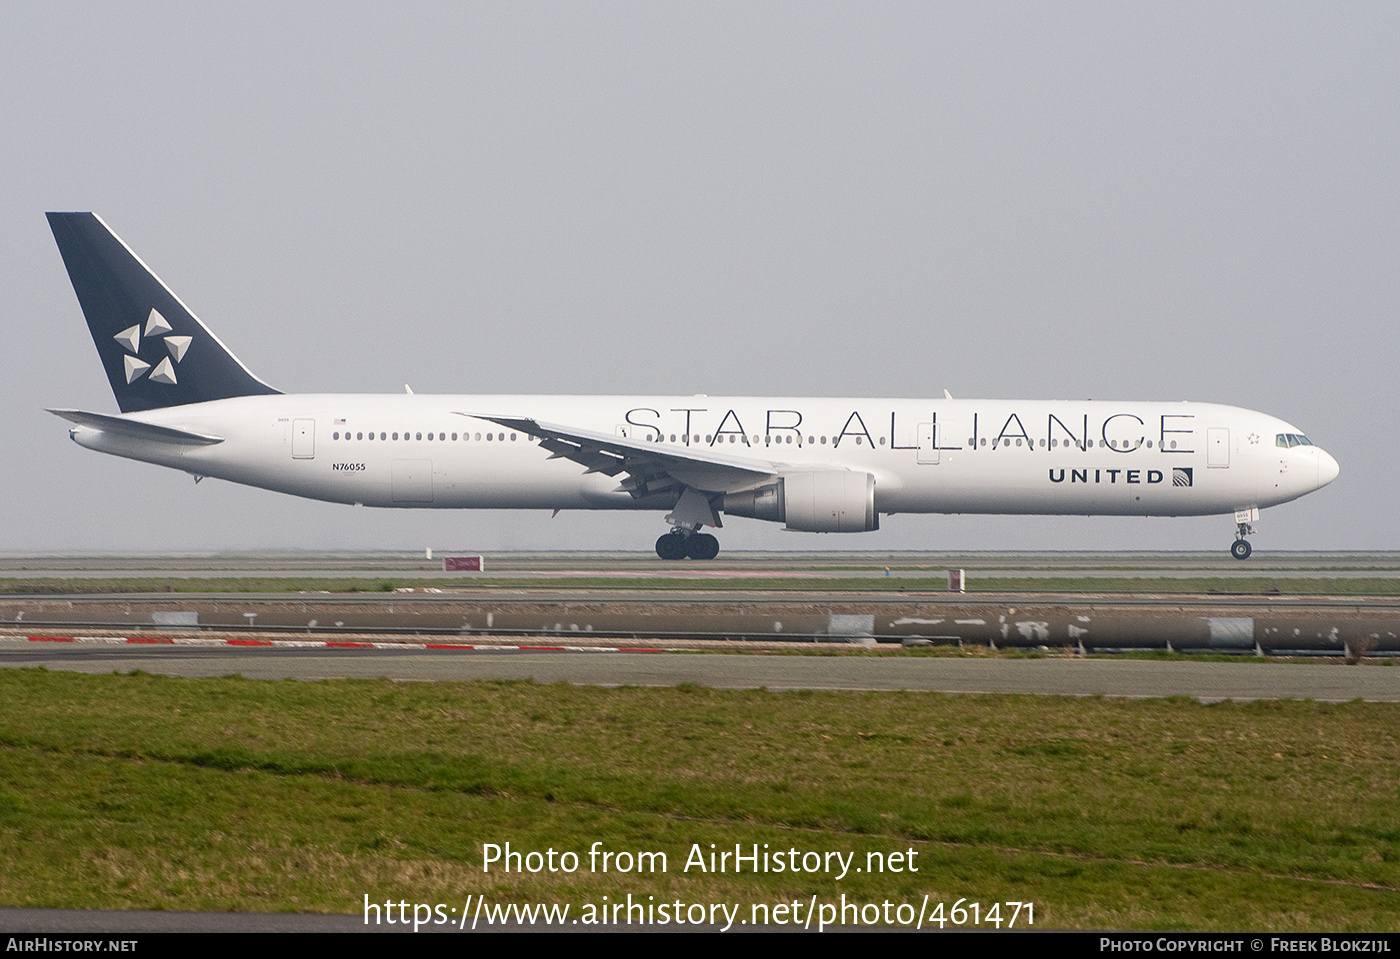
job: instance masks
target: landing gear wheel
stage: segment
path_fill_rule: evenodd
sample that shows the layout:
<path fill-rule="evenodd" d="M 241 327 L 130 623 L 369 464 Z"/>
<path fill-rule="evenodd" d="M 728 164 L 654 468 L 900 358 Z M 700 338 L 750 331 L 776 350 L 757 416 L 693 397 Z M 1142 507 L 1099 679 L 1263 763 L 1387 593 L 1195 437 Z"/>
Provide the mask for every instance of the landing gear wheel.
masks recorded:
<path fill-rule="evenodd" d="M 1248 541 L 1243 539 L 1238 539 L 1233 544 L 1231 548 L 1231 553 L 1234 558 L 1238 560 L 1243 560 L 1248 559 L 1252 552 L 1252 548 Z"/>
<path fill-rule="evenodd" d="M 687 552 L 686 537 L 677 533 L 665 533 L 657 540 L 655 548 L 658 556 L 664 560 L 679 560 L 685 558 Z"/>
<path fill-rule="evenodd" d="M 688 537 L 685 544 L 686 555 L 695 560 L 710 560 L 716 557 L 720 548 L 717 538 L 710 534 L 699 533 Z"/>

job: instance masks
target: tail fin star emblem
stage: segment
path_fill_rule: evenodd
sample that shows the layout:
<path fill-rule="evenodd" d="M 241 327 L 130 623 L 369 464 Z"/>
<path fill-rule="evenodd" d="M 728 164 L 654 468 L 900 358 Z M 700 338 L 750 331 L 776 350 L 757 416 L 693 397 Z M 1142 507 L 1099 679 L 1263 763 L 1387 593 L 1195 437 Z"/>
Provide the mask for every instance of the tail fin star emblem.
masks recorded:
<path fill-rule="evenodd" d="M 172 386 L 178 384 L 174 366 L 185 357 L 193 338 L 186 335 L 169 335 L 174 328 L 157 309 L 152 308 L 144 324 L 144 331 L 140 324 L 132 326 L 113 336 L 131 354 L 124 357 L 126 381 L 129 385 L 150 369 L 149 381 Z M 160 360 L 152 370 L 152 364 L 139 358 L 143 331 L 146 342 L 159 338 L 163 341 L 169 356 Z"/>
<path fill-rule="evenodd" d="M 156 309 L 152 308 L 146 322 L 144 332 L 147 337 L 155 335 L 159 335 L 171 332 L 172 328 L 168 322 Z"/>
<path fill-rule="evenodd" d="M 149 375 L 150 381 L 162 383 L 169 385 L 175 385 L 177 381 L 175 376 L 173 367 L 169 358 L 161 359 L 161 361 Z"/>
<path fill-rule="evenodd" d="M 139 352 L 139 344 L 141 333 L 139 324 L 123 330 L 113 337 L 129 351 L 133 354 Z"/>
<path fill-rule="evenodd" d="M 169 353 L 176 363 L 179 363 L 183 358 L 192 340 L 191 336 L 167 336 L 164 341 Z"/>
<path fill-rule="evenodd" d="M 135 356 L 124 356 L 126 379 L 128 385 L 141 376 L 151 365 L 141 360 Z"/>

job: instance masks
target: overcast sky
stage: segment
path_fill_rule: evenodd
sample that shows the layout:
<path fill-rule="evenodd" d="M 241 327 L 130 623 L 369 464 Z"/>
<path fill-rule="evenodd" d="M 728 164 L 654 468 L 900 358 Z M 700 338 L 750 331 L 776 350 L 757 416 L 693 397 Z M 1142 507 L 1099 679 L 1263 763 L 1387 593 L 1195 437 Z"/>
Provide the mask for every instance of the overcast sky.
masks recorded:
<path fill-rule="evenodd" d="M 43 214 L 47 210 L 96 210 L 260 378 L 285 391 L 644 393 L 984 397 L 1208 400 L 1266 411 L 1295 423 L 1341 462 L 1341 478 L 1326 490 L 1263 514 L 1255 549 L 1400 549 L 1395 424 L 1400 306 L 1400 6 L 1393 3 L 656 4 L 22 3 L 0 5 L 0 291 L 5 309 L 2 550 L 423 549 L 648 548 L 665 526 L 659 515 L 373 510 L 314 503 L 81 450 L 45 406 L 117 411 Z M 894 516 L 879 533 L 840 537 L 782 533 L 776 525 L 734 518 L 721 533 L 724 548 L 1037 548 L 1226 549 L 1233 520 Z"/>

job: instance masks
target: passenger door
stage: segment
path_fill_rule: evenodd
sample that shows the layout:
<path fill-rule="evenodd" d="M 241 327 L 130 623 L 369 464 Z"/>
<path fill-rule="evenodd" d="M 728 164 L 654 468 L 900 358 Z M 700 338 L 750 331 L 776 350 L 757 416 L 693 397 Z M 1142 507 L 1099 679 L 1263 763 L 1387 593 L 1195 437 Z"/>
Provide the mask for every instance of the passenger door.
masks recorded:
<path fill-rule="evenodd" d="M 315 454 L 315 419 L 294 419 L 292 426 L 292 459 L 313 459 Z"/>
<path fill-rule="evenodd" d="M 1207 428 L 1207 467 L 1212 468 L 1228 468 L 1230 464 L 1230 447 L 1229 428 Z"/>

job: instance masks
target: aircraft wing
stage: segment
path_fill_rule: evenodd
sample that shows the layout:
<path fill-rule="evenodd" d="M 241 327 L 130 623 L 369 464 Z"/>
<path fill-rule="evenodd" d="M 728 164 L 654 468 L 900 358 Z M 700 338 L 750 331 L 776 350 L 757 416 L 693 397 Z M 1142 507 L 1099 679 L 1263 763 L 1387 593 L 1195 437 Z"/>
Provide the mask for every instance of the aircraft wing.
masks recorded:
<path fill-rule="evenodd" d="M 543 422 L 527 417 L 463 413 L 458 414 L 492 422 L 531 436 L 555 458 L 567 458 L 585 467 L 585 473 L 599 472 L 611 476 L 627 473 L 620 487 L 638 498 L 687 486 L 708 493 L 724 493 L 750 489 L 774 479 L 783 471 L 783 465 L 772 461 L 734 457 L 692 447 L 646 441 Z"/>
<path fill-rule="evenodd" d="M 155 442 L 191 446 L 205 446 L 225 442 L 223 437 L 193 432 L 144 422 L 124 417 L 69 409 L 48 409 L 49 412 L 76 424 L 109 433 Z"/>

